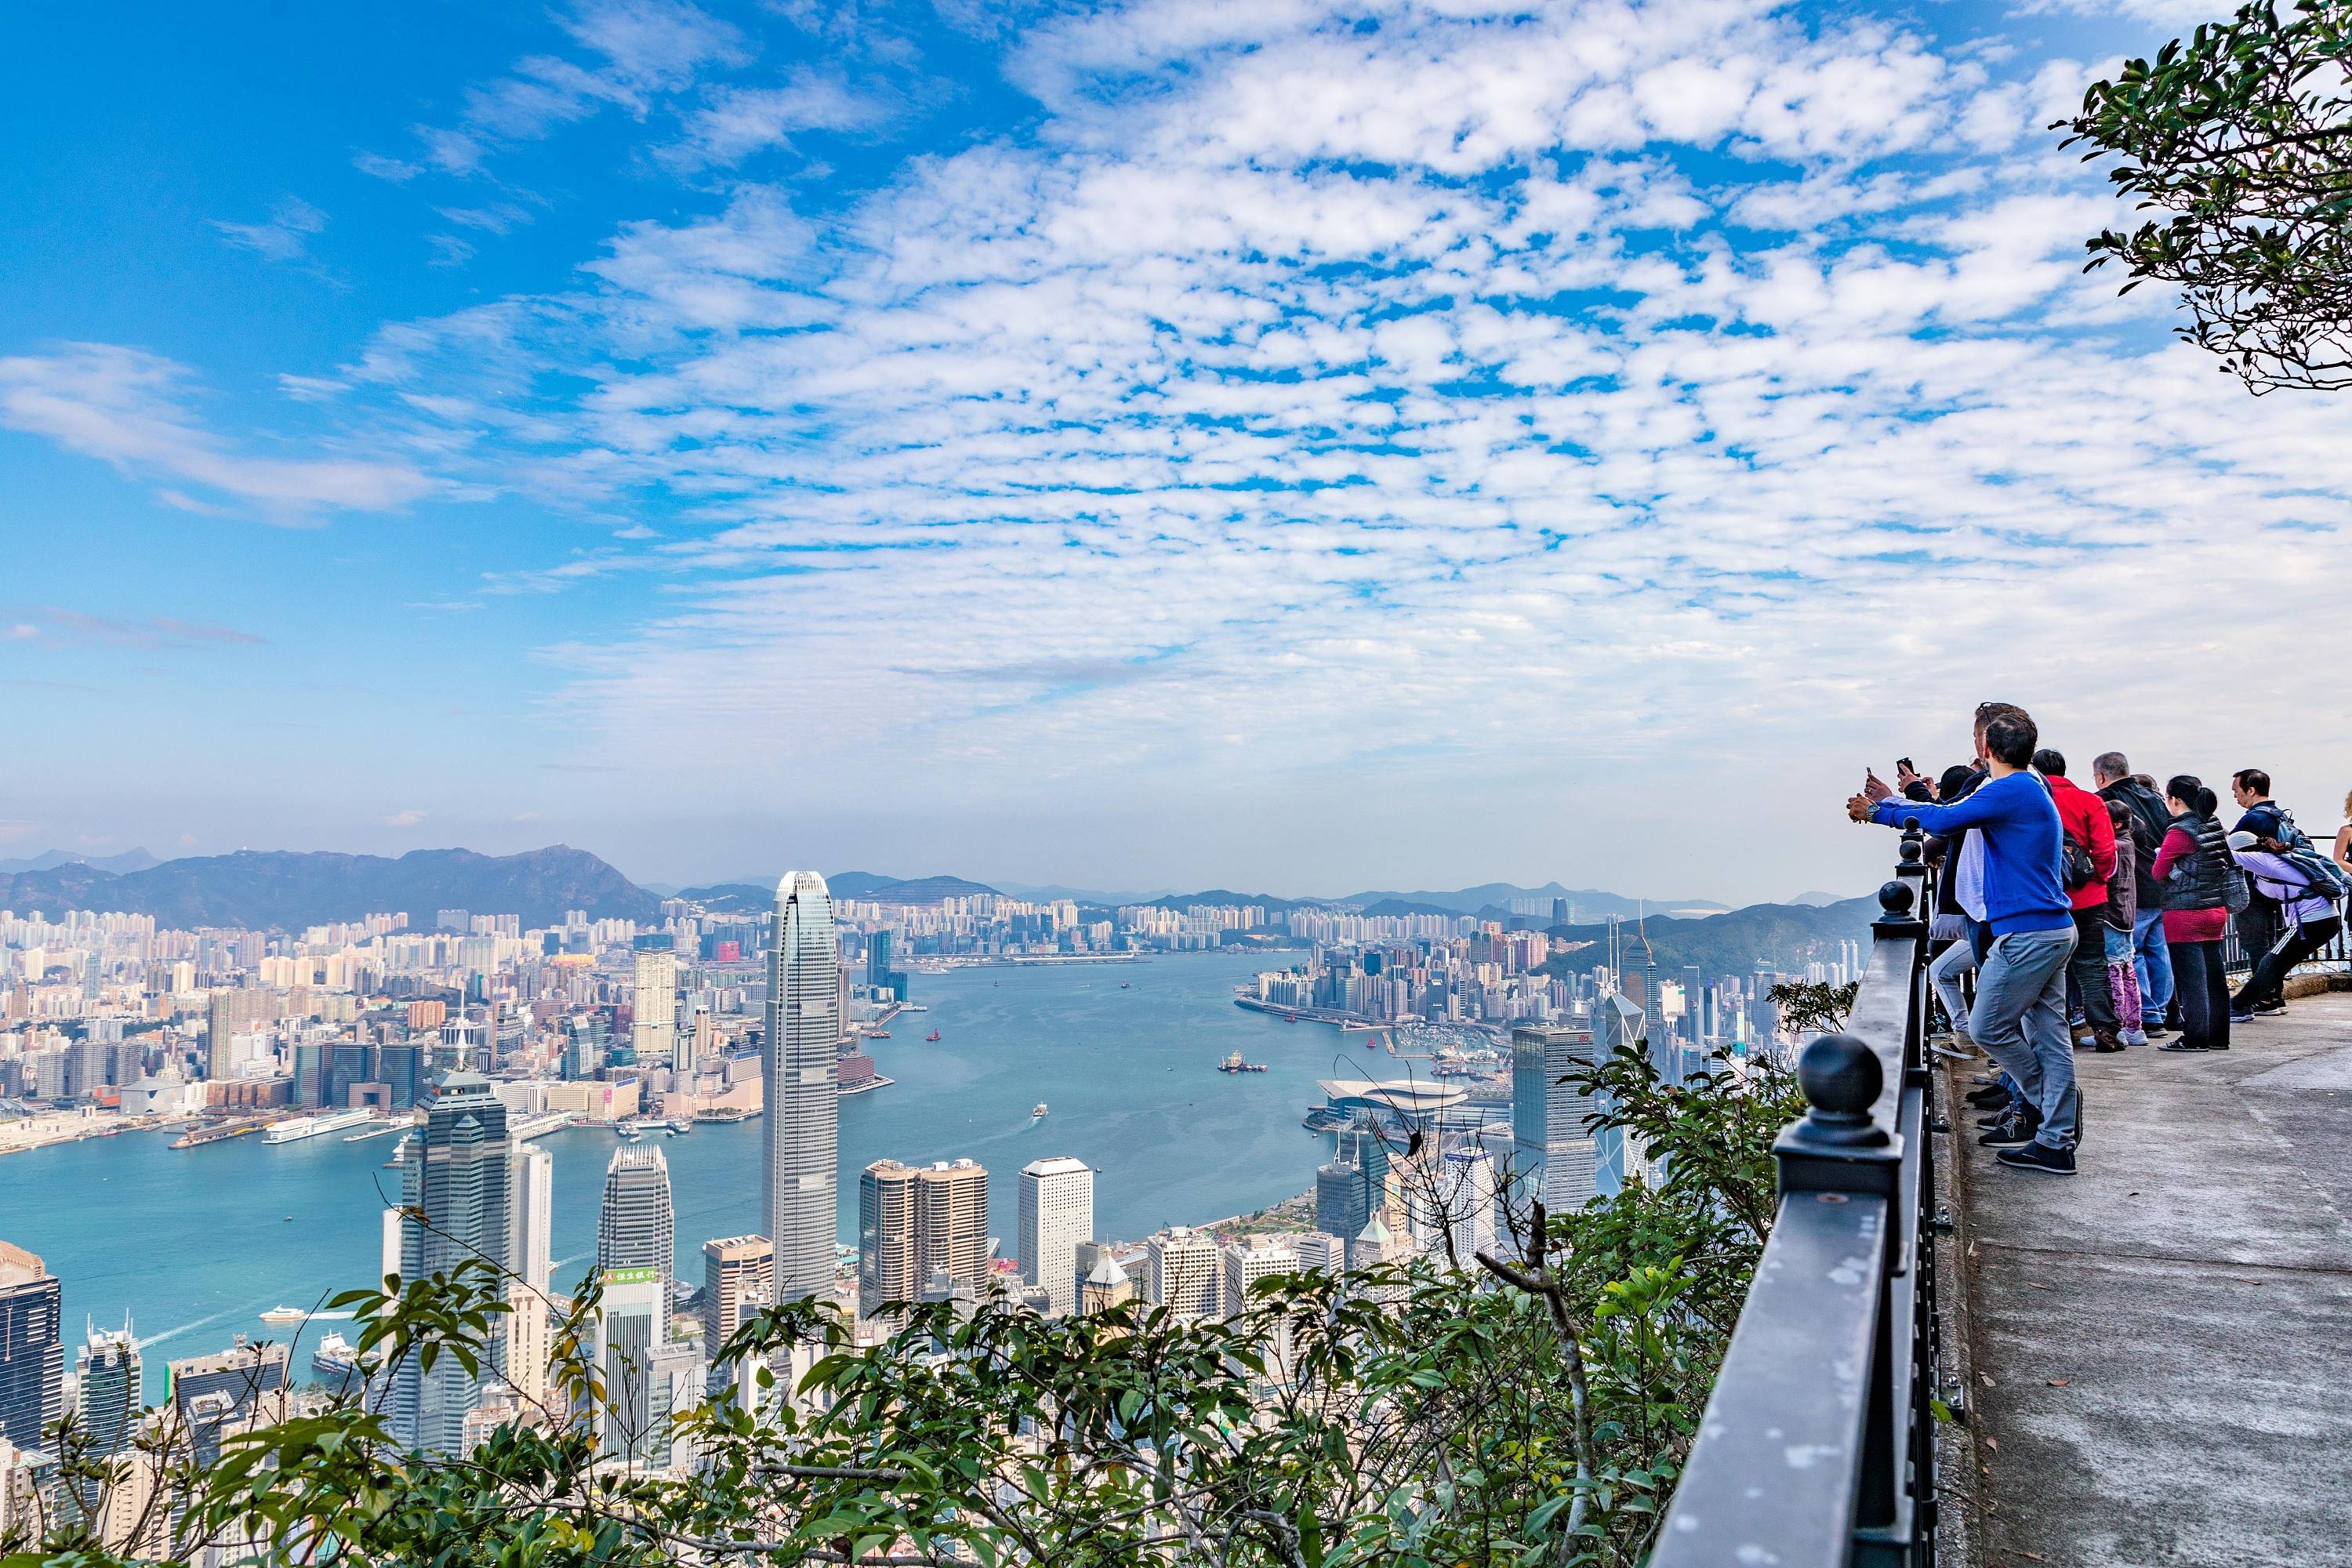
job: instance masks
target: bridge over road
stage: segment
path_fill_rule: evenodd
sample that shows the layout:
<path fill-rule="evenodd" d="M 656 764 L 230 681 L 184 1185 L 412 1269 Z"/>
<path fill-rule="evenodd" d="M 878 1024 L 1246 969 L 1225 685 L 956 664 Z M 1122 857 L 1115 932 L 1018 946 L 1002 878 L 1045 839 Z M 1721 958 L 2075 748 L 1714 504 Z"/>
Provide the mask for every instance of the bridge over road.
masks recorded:
<path fill-rule="evenodd" d="M 1960 1114 L 1947 1176 L 1956 1189 L 1972 1399 L 1965 1445 L 1974 1449 L 1978 1535 L 1986 1564 L 2063 1568 L 2258 1568 L 2352 1563 L 2352 994 L 2297 997 L 2285 1017 L 2237 1026 L 2228 1053 L 2078 1055 L 2086 1116 L 2077 1176 L 2061 1179 L 1998 1166 Z M 1947 1473 L 1948 1502 L 1963 1502 L 1969 1478 Z M 1949 1075 L 1964 1089 L 1969 1066 Z"/>

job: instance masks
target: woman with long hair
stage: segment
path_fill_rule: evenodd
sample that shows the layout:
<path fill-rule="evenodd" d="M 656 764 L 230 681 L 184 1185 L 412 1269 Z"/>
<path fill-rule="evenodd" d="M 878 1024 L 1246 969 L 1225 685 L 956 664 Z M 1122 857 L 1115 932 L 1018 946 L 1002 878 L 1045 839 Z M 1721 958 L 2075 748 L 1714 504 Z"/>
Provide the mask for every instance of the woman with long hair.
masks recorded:
<path fill-rule="evenodd" d="M 2228 931 L 2227 879 L 2238 875 L 2222 829 L 2215 817 L 2219 799 L 2197 776 L 2172 776 L 2164 789 L 2173 820 L 2159 847 L 2154 866 L 2155 878 L 2165 889 L 2163 922 L 2183 1019 L 2182 1035 L 2158 1047 L 2168 1052 L 2229 1048 L 2231 1002 L 2224 966 L 2223 942 Z"/>

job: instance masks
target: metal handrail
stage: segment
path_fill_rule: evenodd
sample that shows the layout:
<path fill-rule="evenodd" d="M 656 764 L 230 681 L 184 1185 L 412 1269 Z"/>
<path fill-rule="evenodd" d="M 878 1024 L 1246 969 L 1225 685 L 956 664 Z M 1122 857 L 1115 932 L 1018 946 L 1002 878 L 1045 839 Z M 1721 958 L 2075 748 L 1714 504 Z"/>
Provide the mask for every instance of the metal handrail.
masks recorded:
<path fill-rule="evenodd" d="M 1906 824 L 1896 877 L 1881 889 L 1869 962 L 1844 1031 L 1809 1042 L 1797 1067 L 1810 1111 L 1775 1142 L 1781 1202 L 1652 1560 L 1654 1568 L 1710 1568 L 1748 1562 L 1801 1568 L 1932 1563 L 1936 1521 L 1934 1401 L 1941 1378 L 1931 1213 L 1935 1190 L 1927 1059 L 1928 873 L 1916 822 Z"/>

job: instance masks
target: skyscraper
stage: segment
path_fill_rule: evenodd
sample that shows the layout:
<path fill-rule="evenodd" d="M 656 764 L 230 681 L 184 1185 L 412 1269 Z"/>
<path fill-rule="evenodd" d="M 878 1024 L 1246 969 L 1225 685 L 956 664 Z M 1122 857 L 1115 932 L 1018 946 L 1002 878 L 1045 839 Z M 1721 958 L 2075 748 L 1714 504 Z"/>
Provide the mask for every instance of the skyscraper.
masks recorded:
<path fill-rule="evenodd" d="M 523 1399 L 536 1401 L 545 1397 L 551 1347 L 551 1305 L 547 1294 L 551 1286 L 552 1158 L 549 1151 L 518 1141 L 512 1144 L 509 1158 L 510 1181 L 509 1266 L 519 1279 L 509 1280 L 508 1300 L 511 1310 L 506 1321 L 507 1380 Z"/>
<path fill-rule="evenodd" d="M 510 1266 L 512 1181 L 506 1110 L 485 1077 L 455 1071 L 443 1078 L 425 1120 L 407 1139 L 403 1173 L 403 1207 L 425 1218 L 404 1217 L 400 1222 L 401 1275 L 406 1280 L 453 1270 L 467 1259 L 478 1259 L 502 1269 Z M 492 1363 L 470 1373 L 453 1357 L 443 1357 L 427 1372 L 415 1357 L 402 1361 L 393 1382 L 388 1408 L 393 1434 L 403 1444 L 435 1453 L 456 1452 L 463 1444 L 465 1416 L 480 1403 L 484 1385 L 503 1372 L 503 1346 L 494 1342 Z"/>
<path fill-rule="evenodd" d="M 917 1173 L 915 1205 L 918 1277 L 927 1284 L 937 1272 L 978 1289 L 987 1278 L 991 1258 L 987 1236 L 987 1171 L 967 1157 L 951 1162 L 939 1162 Z"/>
<path fill-rule="evenodd" d="M 638 951 L 635 955 L 635 984 L 632 1042 L 641 1067 L 671 1066 L 688 1075 L 693 1070 L 690 1059 L 680 1065 L 677 1057 L 677 1036 L 675 1026 L 677 980 L 674 951 Z M 688 1037 L 687 1051 L 691 1058 L 691 1037 Z"/>
<path fill-rule="evenodd" d="M 61 1417 L 64 1363 L 61 1321 L 61 1286 L 37 1255 L 0 1240 L 0 1439 L 24 1449 L 45 1447 L 44 1429 Z"/>
<path fill-rule="evenodd" d="M 599 1222 L 597 1268 L 602 1271 L 652 1268 L 666 1288 L 674 1276 L 674 1214 L 670 1179 L 666 1156 L 656 1144 L 617 1147 L 607 1166 Z"/>
<path fill-rule="evenodd" d="M 914 1302 L 924 1279 L 918 1273 L 915 1229 L 915 1168 L 889 1159 L 870 1163 L 861 1174 L 859 1193 L 858 1270 L 858 1313 L 865 1317 L 879 1316 L 887 1305 Z"/>
<path fill-rule="evenodd" d="M 1571 1070 L 1590 1066 L 1594 1049 L 1592 1031 L 1582 1026 L 1520 1026 L 1511 1033 L 1514 1159 L 1520 1194 L 1540 1199 L 1551 1213 L 1579 1210 L 1595 1195 L 1599 1154 L 1594 1132 L 1588 1129 L 1585 1119 L 1598 1108 L 1595 1099 L 1565 1080 Z"/>
<path fill-rule="evenodd" d="M 1018 1249 L 1024 1281 L 1046 1292 L 1049 1316 L 1063 1318 L 1076 1309 L 1078 1283 L 1076 1246 L 1093 1237 L 1093 1171 L 1080 1160 L 1066 1156 L 1032 1161 L 1020 1173 Z"/>
<path fill-rule="evenodd" d="M 595 1413 L 600 1454 L 606 1458 L 652 1459 L 657 1430 L 667 1413 L 667 1391 L 656 1387 L 656 1361 L 667 1343 L 667 1286 L 660 1273 L 648 1266 L 603 1268 L 595 1339 L 595 1362 L 604 1385 L 604 1397 Z"/>
<path fill-rule="evenodd" d="M 76 1356 L 76 1419 L 90 1440 L 93 1453 L 109 1456 L 128 1447 L 134 1430 L 134 1420 L 141 1408 L 142 1355 L 128 1318 L 121 1330 L 86 1329 L 86 1342 Z"/>
<path fill-rule="evenodd" d="M 744 1236 L 707 1241 L 703 1247 L 704 1279 L 701 1306 L 705 1352 L 712 1363 L 714 1379 L 721 1374 L 719 1350 L 748 1319 L 773 1300 L 773 1247 L 764 1237 Z"/>
<path fill-rule="evenodd" d="M 1182 1318 L 1217 1317 L 1221 1300 L 1221 1262 L 1216 1246 L 1208 1237 L 1183 1226 L 1171 1226 L 1147 1242 L 1145 1294 L 1148 1300 Z"/>
<path fill-rule="evenodd" d="M 776 1289 L 779 1301 L 827 1294 L 833 1284 L 836 1239 L 837 1094 L 835 1060 L 842 1025 L 838 998 L 837 950 L 829 893 L 820 874 L 794 870 L 782 877 L 778 887 L 763 1058 L 764 1228 L 775 1249 Z"/>

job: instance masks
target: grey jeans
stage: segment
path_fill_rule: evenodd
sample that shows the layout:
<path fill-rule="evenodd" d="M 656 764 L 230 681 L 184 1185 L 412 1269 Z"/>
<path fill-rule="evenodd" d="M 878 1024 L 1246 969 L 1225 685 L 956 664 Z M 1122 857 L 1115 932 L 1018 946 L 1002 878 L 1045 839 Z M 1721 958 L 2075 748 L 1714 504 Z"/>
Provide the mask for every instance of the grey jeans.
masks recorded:
<path fill-rule="evenodd" d="M 2052 931 L 2008 933 L 1995 938 L 1979 975 L 1969 1026 L 1971 1036 L 2019 1086 L 2042 1117 L 2035 1141 L 2055 1149 L 2072 1148 L 2076 1133 L 2077 1100 L 2073 1047 L 2066 1010 L 2066 969 L 2078 938 L 2072 923 Z"/>
<path fill-rule="evenodd" d="M 1969 1007 L 1961 988 L 1961 976 L 1979 967 L 1973 946 L 1964 937 L 1948 947 L 1931 962 L 1929 969 L 1930 980 L 1955 1029 L 1963 1034 L 1970 1033 Z"/>

